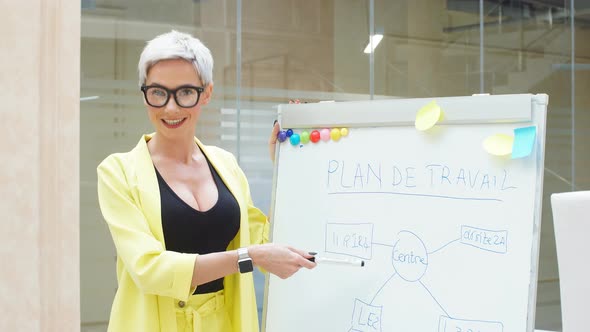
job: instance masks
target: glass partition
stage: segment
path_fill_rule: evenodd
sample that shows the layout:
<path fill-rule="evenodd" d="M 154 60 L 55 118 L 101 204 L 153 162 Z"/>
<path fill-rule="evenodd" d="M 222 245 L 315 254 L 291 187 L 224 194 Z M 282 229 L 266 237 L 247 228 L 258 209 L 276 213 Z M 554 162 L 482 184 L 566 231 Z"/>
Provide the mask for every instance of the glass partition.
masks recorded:
<path fill-rule="evenodd" d="M 559 284 L 550 198 L 551 193 L 569 191 L 571 178 L 570 166 L 572 161 L 571 146 L 571 122 L 567 120 L 571 117 L 571 109 L 569 72 L 554 69 L 569 62 L 572 50 L 570 37 L 569 10 L 562 6 L 555 6 L 550 2 L 534 2 L 521 1 L 510 3 L 486 3 L 484 10 L 485 17 L 484 42 L 485 47 L 484 64 L 487 90 L 495 94 L 522 93 L 545 93 L 549 95 L 549 110 L 547 116 L 545 159 L 544 190 L 539 267 L 536 322 L 537 326 L 552 330 L 560 327 L 561 316 L 559 302 Z"/>

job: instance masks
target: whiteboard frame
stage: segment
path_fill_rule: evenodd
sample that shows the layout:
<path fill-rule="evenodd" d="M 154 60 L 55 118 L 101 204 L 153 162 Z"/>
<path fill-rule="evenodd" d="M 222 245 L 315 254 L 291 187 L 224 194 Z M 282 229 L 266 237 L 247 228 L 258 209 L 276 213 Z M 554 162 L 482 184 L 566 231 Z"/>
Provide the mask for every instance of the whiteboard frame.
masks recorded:
<path fill-rule="evenodd" d="M 442 126 L 448 124 L 480 124 L 533 122 L 537 127 L 535 146 L 537 159 L 534 221 L 533 228 L 528 310 L 527 321 L 527 332 L 534 332 L 535 321 L 541 230 L 541 221 L 543 194 L 545 137 L 548 99 L 548 94 L 514 94 L 512 95 L 478 95 L 468 96 L 378 100 L 343 102 L 334 102 L 320 103 L 323 111 L 317 112 L 318 104 L 283 104 L 278 107 L 278 121 L 281 127 L 294 129 L 344 127 L 352 128 L 367 127 L 380 127 L 413 126 L 417 110 L 433 100 L 444 110 L 444 119 L 437 124 Z M 281 144 L 276 144 L 270 212 L 271 223 L 269 236 L 271 243 L 274 227 L 273 218 L 275 214 L 276 188 L 277 183 Z M 269 276 L 265 275 L 264 297 L 261 330 L 266 332 L 267 310 L 269 286 Z M 395 111 L 391 106 L 395 103 Z"/>

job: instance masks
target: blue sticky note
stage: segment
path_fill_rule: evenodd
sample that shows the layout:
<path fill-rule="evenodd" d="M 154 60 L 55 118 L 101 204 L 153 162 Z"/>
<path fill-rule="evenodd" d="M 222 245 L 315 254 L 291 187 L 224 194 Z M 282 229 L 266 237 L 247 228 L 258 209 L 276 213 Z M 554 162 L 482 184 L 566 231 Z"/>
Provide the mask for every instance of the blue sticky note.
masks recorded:
<path fill-rule="evenodd" d="M 526 127 L 518 128 L 514 129 L 514 140 L 511 158 L 514 159 L 526 157 L 532 153 L 536 137 L 536 126 Z"/>

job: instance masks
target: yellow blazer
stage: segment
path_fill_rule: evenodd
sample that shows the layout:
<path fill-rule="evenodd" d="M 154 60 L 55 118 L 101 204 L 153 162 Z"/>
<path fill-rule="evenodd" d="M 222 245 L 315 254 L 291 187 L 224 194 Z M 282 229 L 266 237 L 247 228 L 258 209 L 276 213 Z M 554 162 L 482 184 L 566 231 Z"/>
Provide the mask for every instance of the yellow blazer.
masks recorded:
<path fill-rule="evenodd" d="M 187 300 L 194 291 L 191 287 L 194 264 L 197 255 L 166 251 L 162 227 L 159 187 L 153 163 L 146 144 L 152 135 L 144 135 L 134 149 L 129 152 L 112 154 L 98 166 L 98 193 L 100 208 L 110 230 L 117 252 L 117 270 L 118 288 L 113 302 L 108 330 L 114 332 L 147 331 L 177 332 L 174 302 Z M 269 224 L 265 215 L 253 205 L 247 180 L 232 154 L 217 147 L 205 146 L 195 137 L 196 143 L 204 153 L 238 202 L 240 209 L 240 230 L 228 246 L 228 250 L 268 241 Z M 224 283 L 225 301 L 235 332 L 259 331 L 257 310 L 252 273 L 226 275 Z"/>

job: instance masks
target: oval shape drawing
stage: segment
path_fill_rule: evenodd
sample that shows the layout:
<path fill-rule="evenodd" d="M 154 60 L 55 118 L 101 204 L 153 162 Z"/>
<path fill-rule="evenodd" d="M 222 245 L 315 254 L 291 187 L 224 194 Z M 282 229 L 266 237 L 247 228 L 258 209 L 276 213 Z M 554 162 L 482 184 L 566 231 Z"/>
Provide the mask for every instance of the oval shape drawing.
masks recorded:
<path fill-rule="evenodd" d="M 425 246 L 422 240 L 415 234 L 409 231 L 402 231 L 398 233 L 398 238 L 393 247 L 392 258 L 392 263 L 395 270 L 400 276 L 403 279 L 410 282 L 414 282 L 420 280 L 427 270 L 428 264 L 428 254 Z"/>

